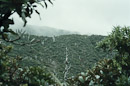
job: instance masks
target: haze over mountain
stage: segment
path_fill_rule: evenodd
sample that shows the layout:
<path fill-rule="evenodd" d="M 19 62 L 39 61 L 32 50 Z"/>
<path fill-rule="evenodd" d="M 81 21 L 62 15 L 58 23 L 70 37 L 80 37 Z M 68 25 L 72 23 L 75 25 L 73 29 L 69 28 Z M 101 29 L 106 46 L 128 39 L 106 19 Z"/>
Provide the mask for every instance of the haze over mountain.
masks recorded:
<path fill-rule="evenodd" d="M 60 29 L 52 28 L 54 27 L 42 26 L 30 25 L 26 25 L 26 27 L 23 27 L 23 23 L 18 21 L 17 23 L 16 21 L 16 24 L 9 27 L 15 31 L 18 30 L 27 31 L 25 32 L 32 35 L 43 36 L 50 36 L 48 37 L 63 35 L 74 34 L 78 34 L 78 32 L 74 32 Z"/>

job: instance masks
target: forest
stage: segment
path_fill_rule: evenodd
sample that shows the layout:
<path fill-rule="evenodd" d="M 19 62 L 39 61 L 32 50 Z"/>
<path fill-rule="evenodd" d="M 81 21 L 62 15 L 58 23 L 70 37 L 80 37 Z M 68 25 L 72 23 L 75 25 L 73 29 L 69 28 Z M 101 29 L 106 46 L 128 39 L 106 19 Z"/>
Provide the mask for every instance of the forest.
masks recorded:
<path fill-rule="evenodd" d="M 39 15 L 41 14 L 36 10 L 37 5 L 42 5 L 42 7 L 47 8 L 49 3 L 52 4 L 54 3 L 50 0 L 23 0 L 19 1 L 15 0 L 0 0 L 0 86 L 130 86 L 130 27 L 124 26 L 115 26 L 112 31 L 108 36 L 94 35 L 84 35 L 74 34 L 55 36 L 50 37 L 44 36 L 38 36 L 26 34 L 24 31 L 19 31 L 19 30 L 15 32 L 8 27 L 12 24 L 14 24 L 14 20 L 9 17 L 13 14 L 17 13 L 23 21 L 25 27 L 27 23 L 26 17 L 31 17 L 32 13 L 35 12 Z"/>
<path fill-rule="evenodd" d="M 57 76 L 62 79 L 63 79 L 63 74 L 65 67 L 65 62 L 66 56 L 68 57 L 68 61 L 70 65 L 71 63 L 71 68 L 70 68 L 68 76 L 72 76 L 77 74 L 81 72 L 81 71 L 85 71 L 95 65 L 93 64 L 95 63 L 101 59 L 106 58 L 104 57 L 109 58 L 110 55 L 102 50 L 97 48 L 96 47 L 96 42 L 102 41 L 101 40 L 105 37 L 96 35 L 89 36 L 85 35 L 65 35 L 53 37 L 46 37 L 42 36 L 40 37 L 32 35 L 24 35 L 24 38 L 21 39 L 19 43 L 22 42 L 29 40 L 28 41 L 28 42 L 34 39 L 40 40 L 39 42 L 35 44 L 22 46 L 22 47 L 18 45 L 12 45 L 13 47 L 12 51 L 8 54 L 12 57 L 14 57 L 17 55 L 21 56 L 23 59 L 21 64 L 24 66 L 40 66 L 44 65 L 48 67 L 53 72 L 57 73 Z"/>

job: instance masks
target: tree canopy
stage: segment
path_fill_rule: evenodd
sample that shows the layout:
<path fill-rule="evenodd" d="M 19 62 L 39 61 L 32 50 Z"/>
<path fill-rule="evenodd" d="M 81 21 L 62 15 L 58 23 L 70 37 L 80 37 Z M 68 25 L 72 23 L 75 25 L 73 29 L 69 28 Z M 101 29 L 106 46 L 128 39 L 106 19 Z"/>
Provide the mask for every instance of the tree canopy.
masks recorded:
<path fill-rule="evenodd" d="M 126 55 L 126 54 L 130 55 L 130 28 L 128 27 L 123 27 L 117 26 L 116 28 L 115 26 L 111 34 L 107 36 L 104 40 L 98 43 L 99 47 L 103 48 L 105 50 L 110 50 L 108 51 L 114 50 L 118 52 L 121 57 Z"/>
<path fill-rule="evenodd" d="M 62 84 L 66 84 L 65 86 L 130 86 L 130 28 L 128 27 L 122 27 L 116 26 L 118 27 L 114 27 L 114 29 L 111 34 L 107 36 L 104 40 L 98 43 L 98 46 L 104 49 L 115 53 L 115 56 L 110 56 L 114 58 L 110 59 L 104 59 L 95 64 L 94 68 L 90 69 L 86 73 L 82 72 L 75 77 L 71 77 L 67 79 L 65 77 L 65 79 L 64 83 L 61 83 L 55 75 L 46 69 L 46 67 L 36 66 L 30 66 L 22 67 L 20 64 L 20 60 L 21 62 L 22 58 L 18 56 L 15 58 L 8 57 L 7 55 L 10 51 L 12 47 L 10 46 L 5 46 L 0 40 L 0 81 L 0 85 L 3 86 L 63 86 Z M 32 13 L 35 12 L 39 15 L 40 13 L 36 10 L 37 4 L 42 6 L 43 7 L 47 8 L 47 2 L 53 4 L 51 0 L 0 0 L 0 39 L 1 40 L 2 39 L 8 42 L 17 41 L 17 39 L 13 40 L 10 40 L 8 36 L 9 33 L 16 35 L 16 33 L 10 29 L 9 30 L 9 25 L 14 23 L 13 19 L 9 17 L 15 13 L 17 13 L 24 22 L 24 26 L 25 26 L 27 22 L 26 18 L 29 17 L 31 18 Z M 80 52 L 78 55 L 83 55 L 84 51 L 84 46 L 81 45 L 85 44 L 89 41 L 87 39 L 86 42 L 81 41 L 81 36 L 78 41 L 78 43 L 75 43 L 76 40 L 71 40 L 71 45 L 68 44 L 68 39 L 65 43 L 66 47 L 67 45 L 70 47 L 66 49 L 66 59 L 68 56 L 68 49 L 72 51 L 76 50 L 73 46 L 83 46 L 77 51 Z M 90 43 L 94 45 L 96 44 L 95 41 L 95 37 L 93 40 L 90 36 Z M 51 44 L 50 44 L 48 49 L 52 50 L 49 54 L 54 53 L 55 49 L 54 50 L 52 48 Z M 53 47 L 59 49 L 59 44 L 57 44 L 57 48 L 54 44 Z M 54 37 L 52 42 L 56 44 L 55 39 Z M 62 39 L 66 38 L 64 37 L 60 39 L 59 39 L 62 44 L 63 46 L 63 44 L 61 40 Z M 93 48 L 90 44 L 88 47 L 92 49 Z M 74 48 L 73 50 L 69 49 L 71 47 L 72 47 Z M 90 53 L 94 54 L 94 51 Z M 80 44 L 79 40 L 80 41 L 82 42 Z M 47 49 L 45 46 L 44 49 Z M 51 57 L 55 57 L 57 56 L 53 56 Z M 77 58 L 75 62 L 78 60 Z M 82 37 L 85 38 L 86 40 L 86 37 Z M 33 41 L 33 40 L 34 39 L 30 40 Z M 64 51 L 65 50 L 61 51 L 64 52 Z M 79 59 L 81 59 L 80 56 Z M 64 39 L 63 42 L 65 41 Z"/>
<path fill-rule="evenodd" d="M 76 86 L 130 86 L 130 49 L 130 28 L 128 27 L 124 27 L 116 26 L 118 27 L 114 27 L 113 31 L 106 37 L 103 40 L 98 43 L 98 47 L 103 48 L 105 50 L 111 51 L 112 52 L 110 53 L 115 52 L 115 56 L 110 56 L 113 58 L 109 59 L 104 59 L 100 61 L 91 69 L 87 70 L 87 72 L 86 73 L 82 72 L 75 77 L 72 77 L 68 79 L 68 83 L 72 84 L 71 85 L 71 86 L 75 86 L 76 83 L 78 84 Z"/>
<path fill-rule="evenodd" d="M 37 5 L 41 5 L 43 7 L 47 8 L 48 5 L 47 4 L 48 1 L 49 3 L 53 4 L 51 0 L 0 0 L 0 35 L 2 38 L 3 39 L 7 41 L 9 41 L 8 38 L 7 32 L 8 33 L 16 34 L 14 33 L 16 32 L 13 32 L 10 28 L 9 30 L 9 26 L 10 24 L 14 24 L 14 23 L 13 19 L 9 19 L 11 18 L 9 17 L 15 13 L 17 13 L 24 22 L 24 26 L 25 26 L 27 22 L 26 18 L 28 17 L 31 18 L 32 13 L 35 12 L 39 15 L 41 14 L 36 10 Z"/>

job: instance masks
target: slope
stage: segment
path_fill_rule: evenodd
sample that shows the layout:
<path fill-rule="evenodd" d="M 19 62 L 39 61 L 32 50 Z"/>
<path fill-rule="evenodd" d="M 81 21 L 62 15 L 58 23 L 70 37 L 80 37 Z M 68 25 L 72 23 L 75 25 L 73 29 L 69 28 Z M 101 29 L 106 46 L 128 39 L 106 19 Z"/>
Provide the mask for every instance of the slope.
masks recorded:
<path fill-rule="evenodd" d="M 44 65 L 48 67 L 50 71 L 54 72 L 56 75 L 62 79 L 64 75 L 65 65 L 66 55 L 68 58 L 68 64 L 72 66 L 71 67 L 68 73 L 68 76 L 71 76 L 81 72 L 81 71 L 85 71 L 89 68 L 90 68 L 99 60 L 104 58 L 108 56 L 108 54 L 103 52 L 102 50 L 94 48 L 96 47 L 96 43 L 104 38 L 104 36 L 96 35 L 89 36 L 85 35 L 66 35 L 49 37 L 41 36 L 37 36 L 31 35 L 33 36 L 26 35 L 19 41 L 21 42 L 25 42 L 35 40 L 41 40 L 38 42 L 33 44 L 22 46 L 17 45 L 13 45 L 14 47 L 13 51 L 9 54 L 12 56 L 14 56 L 18 55 L 22 57 L 23 57 L 22 65 L 24 66 L 27 65 L 29 66 L 34 65 L 38 66 L 38 65 L 42 66 Z"/>

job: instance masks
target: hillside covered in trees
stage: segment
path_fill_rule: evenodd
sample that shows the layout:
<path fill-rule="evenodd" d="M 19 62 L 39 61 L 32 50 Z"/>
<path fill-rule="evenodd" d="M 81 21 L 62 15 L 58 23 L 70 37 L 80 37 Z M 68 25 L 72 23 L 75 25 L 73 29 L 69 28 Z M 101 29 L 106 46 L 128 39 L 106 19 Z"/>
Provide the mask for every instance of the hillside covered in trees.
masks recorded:
<path fill-rule="evenodd" d="M 98 35 L 93 35 L 89 36 L 85 35 L 79 35 L 75 34 L 71 35 L 64 35 L 53 37 L 46 37 L 40 36 L 42 37 L 31 35 L 26 35 L 28 34 L 23 35 L 21 39 L 14 43 L 13 42 L 11 46 L 3 46 L 6 45 L 10 45 L 6 42 L 2 41 L 1 50 L 1 64 L 0 68 L 2 69 L 0 78 L 2 82 L 2 84 L 6 85 L 11 84 L 21 86 L 19 85 L 25 86 L 25 85 L 29 86 L 33 85 L 36 86 L 40 85 L 45 86 L 49 86 L 46 84 L 54 84 L 51 86 L 64 86 L 64 84 L 67 86 L 111 86 L 109 85 L 118 86 L 129 86 L 130 84 L 130 58 L 129 60 L 130 53 L 129 42 L 130 34 L 129 36 L 130 31 L 129 27 L 125 27 L 121 28 L 120 26 L 117 27 L 115 27 L 112 33 L 106 37 Z M 12 38 L 14 37 L 10 35 L 8 35 Z M 102 48 L 103 50 L 102 50 L 98 48 Z M 102 51 L 104 50 L 108 53 Z"/>
<path fill-rule="evenodd" d="M 100 41 L 104 38 L 104 36 L 96 35 L 86 36 L 88 35 L 79 35 L 76 34 L 72 35 L 64 35 L 53 37 L 36 36 L 32 35 L 24 35 L 20 41 L 19 39 L 19 42 L 23 42 L 28 40 L 28 42 L 32 41 L 36 41 L 39 40 L 39 42 L 23 46 L 17 45 L 13 45 L 13 48 L 9 56 L 16 57 L 17 55 L 22 57 L 23 58 L 22 63 L 23 67 L 24 65 L 29 66 L 39 66 L 37 65 L 43 66 L 43 65 L 48 67 L 50 71 L 54 72 L 56 75 L 62 79 L 63 79 L 64 72 L 66 63 L 65 65 L 66 56 L 68 57 L 68 61 L 71 66 L 71 68 L 70 68 L 67 76 L 73 76 L 81 72 L 81 71 L 85 71 L 93 66 L 98 61 L 104 58 L 109 58 L 108 53 L 104 53 L 101 49 L 96 48 L 96 43 Z"/>
<path fill-rule="evenodd" d="M 0 57 L 0 86 L 130 86 L 130 27 L 115 26 L 110 34 L 106 37 L 94 35 L 90 36 L 84 35 L 67 35 L 48 37 L 40 37 L 32 35 L 33 36 L 27 35 L 22 35 L 25 33 L 15 32 L 8 27 L 12 24 L 14 24 L 14 20 L 11 18 L 12 14 L 17 13 L 24 23 L 25 27 L 27 22 L 27 17 L 31 18 L 31 16 L 34 11 L 39 15 L 40 13 L 35 8 L 38 6 L 34 4 L 39 4 L 43 7 L 47 8 L 49 3 L 53 4 L 52 0 L 0 0 Z M 108 52 L 106 54 L 103 50 Z M 95 46 L 97 42 L 97 47 Z"/>

